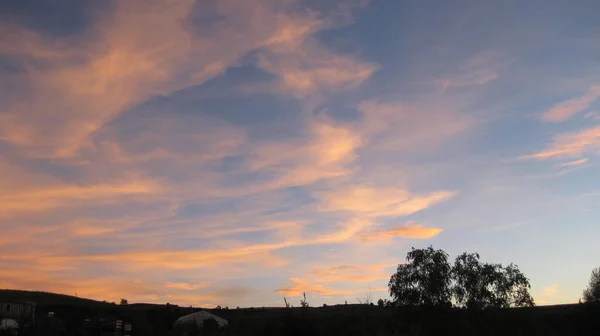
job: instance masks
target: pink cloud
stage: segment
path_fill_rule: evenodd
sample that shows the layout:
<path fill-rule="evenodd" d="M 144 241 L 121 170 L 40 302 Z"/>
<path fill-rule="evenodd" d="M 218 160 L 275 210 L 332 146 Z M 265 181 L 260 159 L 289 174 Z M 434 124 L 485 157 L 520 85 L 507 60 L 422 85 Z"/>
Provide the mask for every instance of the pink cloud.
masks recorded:
<path fill-rule="evenodd" d="M 576 132 L 562 134 L 555 137 L 550 145 L 545 149 L 539 152 L 521 157 L 523 159 L 534 159 L 543 160 L 553 158 L 577 157 L 589 153 L 597 152 L 600 148 L 600 126 L 594 126 L 596 127 L 589 128 Z"/>
<path fill-rule="evenodd" d="M 320 282 L 365 282 L 389 279 L 390 275 L 385 272 L 385 268 L 396 265 L 394 264 L 375 264 L 373 265 L 342 265 L 324 268 L 320 268 L 316 269 L 310 273 L 308 275 Z"/>
<path fill-rule="evenodd" d="M 583 159 L 566 162 L 560 164 L 559 167 L 570 167 L 582 165 L 588 162 L 590 160 L 586 158 Z"/>
<path fill-rule="evenodd" d="M 556 123 L 565 121 L 567 120 L 576 114 L 589 108 L 591 104 L 599 98 L 600 98 L 600 86 L 592 86 L 585 95 L 569 99 L 555 105 L 549 109 L 543 112 L 542 119 L 543 121 Z"/>

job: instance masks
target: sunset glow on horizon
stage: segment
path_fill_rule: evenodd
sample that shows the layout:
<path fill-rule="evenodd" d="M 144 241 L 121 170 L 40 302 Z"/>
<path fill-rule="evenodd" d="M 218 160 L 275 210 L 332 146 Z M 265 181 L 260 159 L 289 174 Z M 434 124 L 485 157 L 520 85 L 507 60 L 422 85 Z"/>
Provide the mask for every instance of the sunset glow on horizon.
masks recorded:
<path fill-rule="evenodd" d="M 584 0 L 571 2 L 551 0 L 481 2 L 474 0 L 429 1 L 337 0 L 145 0 L 81 1 L 21 0 L 0 3 L 0 288 L 50 291 L 101 300 L 160 303 L 213 307 L 284 306 L 284 296 L 298 307 L 303 291 L 312 305 L 354 303 L 370 289 L 375 299 L 386 298 L 389 278 L 412 246 L 443 248 L 452 258 L 463 252 L 478 252 L 484 262 L 515 263 L 531 281 L 531 293 L 538 305 L 577 302 L 600 255 L 600 24 L 600 3 Z"/>

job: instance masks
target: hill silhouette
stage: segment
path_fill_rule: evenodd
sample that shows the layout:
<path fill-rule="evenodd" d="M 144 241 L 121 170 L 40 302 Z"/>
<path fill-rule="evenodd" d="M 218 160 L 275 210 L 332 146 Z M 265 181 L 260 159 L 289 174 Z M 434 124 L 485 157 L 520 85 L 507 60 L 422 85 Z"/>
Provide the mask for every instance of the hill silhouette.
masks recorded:
<path fill-rule="evenodd" d="M 482 310 L 472 310 L 459 308 L 429 307 L 383 307 L 353 304 L 341 304 L 325 307 L 210 309 L 212 313 L 229 320 L 229 325 L 222 335 L 412 335 L 600 335 L 597 319 L 600 314 L 600 306 L 593 304 L 571 304 L 517 308 L 497 308 Z M 36 317 L 39 321 L 47 319 L 46 312 L 53 311 L 64 327 L 60 335 L 86 335 L 81 330 L 82 321 L 88 318 L 120 319 L 131 322 L 133 326 L 133 336 L 178 336 L 172 327 L 175 319 L 202 309 L 169 305 L 145 303 L 121 305 L 67 295 L 35 291 L 11 290 L 0 290 L 0 300 L 13 300 L 37 302 Z M 30 335 L 46 335 L 45 330 L 41 334 Z"/>
<path fill-rule="evenodd" d="M 96 300 L 63 294 L 59 294 L 48 292 L 5 289 L 0 289 L 0 301 L 5 300 L 20 301 L 35 302 L 38 307 L 62 305 L 67 305 L 76 307 L 81 306 L 87 307 L 94 306 L 100 307 L 113 305 L 111 303 L 99 301 Z"/>

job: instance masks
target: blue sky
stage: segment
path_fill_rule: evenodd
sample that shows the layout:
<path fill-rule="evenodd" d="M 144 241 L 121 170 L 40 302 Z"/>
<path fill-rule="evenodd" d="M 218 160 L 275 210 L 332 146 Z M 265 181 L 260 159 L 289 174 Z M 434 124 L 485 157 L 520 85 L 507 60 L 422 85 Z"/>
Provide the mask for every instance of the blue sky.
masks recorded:
<path fill-rule="evenodd" d="M 370 289 L 385 299 L 388 278 L 412 247 L 434 246 L 450 253 L 479 252 L 485 261 L 517 264 L 530 279 L 537 304 L 576 302 L 598 260 L 600 181 L 597 174 L 600 145 L 600 25 L 596 1 L 369 1 L 235 0 L 214 1 L 82 1 L 5 1 L 0 4 L 0 160 L 0 222 L 5 233 L 0 238 L 0 287 L 45 290 L 116 301 L 125 296 L 131 301 L 219 306 L 282 306 L 284 295 L 293 301 L 304 291 L 313 305 L 353 302 Z"/>

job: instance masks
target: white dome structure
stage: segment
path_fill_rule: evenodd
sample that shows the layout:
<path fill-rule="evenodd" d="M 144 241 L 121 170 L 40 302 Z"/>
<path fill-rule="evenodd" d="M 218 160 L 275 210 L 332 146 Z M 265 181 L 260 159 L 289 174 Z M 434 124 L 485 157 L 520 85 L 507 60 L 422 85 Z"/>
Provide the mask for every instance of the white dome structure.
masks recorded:
<path fill-rule="evenodd" d="M 11 330 L 18 329 L 19 327 L 19 325 L 17 321 L 13 319 L 7 318 L 0 320 L 0 330 Z"/>
<path fill-rule="evenodd" d="M 183 316 L 177 319 L 174 324 L 175 326 L 190 323 L 194 323 L 199 326 L 202 327 L 205 320 L 212 319 L 216 321 L 218 325 L 222 328 L 228 325 L 228 321 L 222 318 L 210 313 L 206 311 L 200 311 L 195 313 Z"/>

